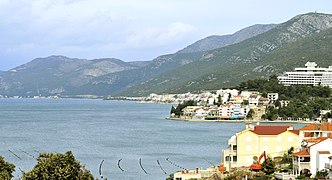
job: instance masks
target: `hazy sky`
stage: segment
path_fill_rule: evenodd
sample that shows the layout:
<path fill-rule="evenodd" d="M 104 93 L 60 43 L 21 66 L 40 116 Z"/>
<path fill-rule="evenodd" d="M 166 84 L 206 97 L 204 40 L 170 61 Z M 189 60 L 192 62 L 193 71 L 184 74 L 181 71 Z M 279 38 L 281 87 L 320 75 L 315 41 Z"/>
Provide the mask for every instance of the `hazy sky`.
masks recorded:
<path fill-rule="evenodd" d="M 196 0 L 0 0 L 0 70 L 6 70 L 30 61 L 35 58 L 53 55 L 63 55 L 71 57 L 90 59 L 109 57 L 119 58 L 125 61 L 144 60 L 151 60 L 159 55 L 175 52 L 200 39 L 210 35 L 220 35 L 229 34 L 248 26 L 256 24 L 281 23 L 299 14 L 310 12 L 332 13 L 332 0 L 276 0 L 272 1 L 266 0 Z"/>

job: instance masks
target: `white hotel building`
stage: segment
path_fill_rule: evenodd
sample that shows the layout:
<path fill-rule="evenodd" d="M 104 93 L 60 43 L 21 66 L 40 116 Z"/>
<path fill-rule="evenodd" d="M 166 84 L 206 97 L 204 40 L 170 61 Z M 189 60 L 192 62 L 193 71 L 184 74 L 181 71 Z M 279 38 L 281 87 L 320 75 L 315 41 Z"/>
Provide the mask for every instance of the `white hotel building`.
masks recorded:
<path fill-rule="evenodd" d="M 285 72 L 282 76 L 278 76 L 278 81 L 286 86 L 293 85 L 309 85 L 318 86 L 316 85 L 328 86 L 332 89 L 332 66 L 327 67 L 329 68 L 325 68 L 315 67 L 318 65 L 314 62 L 308 62 L 304 65 L 307 67 L 303 68 L 295 68 L 295 71 L 291 72 Z"/>

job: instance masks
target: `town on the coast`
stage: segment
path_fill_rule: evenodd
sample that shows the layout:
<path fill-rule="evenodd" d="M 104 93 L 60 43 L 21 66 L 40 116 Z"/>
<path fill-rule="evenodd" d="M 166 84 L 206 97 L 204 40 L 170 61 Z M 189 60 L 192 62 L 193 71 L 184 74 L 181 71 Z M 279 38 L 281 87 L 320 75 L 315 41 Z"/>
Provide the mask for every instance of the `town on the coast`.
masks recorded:
<path fill-rule="evenodd" d="M 268 120 L 276 122 L 278 121 L 282 122 L 289 121 L 295 122 L 304 121 L 309 123 L 311 122 L 324 120 L 331 121 L 332 116 L 328 97 L 330 96 L 330 88 L 332 88 L 332 66 L 325 68 L 319 68 L 315 62 L 307 62 L 304 68 L 295 68 L 295 72 L 285 72 L 284 75 L 270 77 L 270 80 L 250 80 L 241 84 L 235 89 L 223 89 L 212 91 L 204 91 L 199 93 L 167 94 L 160 95 L 151 93 L 148 97 L 132 98 L 142 103 L 167 103 L 178 104 L 178 107 L 172 107 L 169 119 L 193 121 L 242 121 L 246 120 L 257 121 Z"/>
<path fill-rule="evenodd" d="M 289 91 L 294 90 L 294 94 L 299 94 L 298 90 L 317 91 L 313 93 L 303 94 L 308 96 L 301 100 L 298 96 L 288 92 L 293 97 L 288 99 L 282 91 L 277 92 L 241 91 L 237 89 L 229 89 L 203 92 L 199 94 L 156 95 L 152 94 L 140 101 L 159 103 L 180 103 L 177 107 L 172 107 L 171 114 L 169 119 L 193 121 L 243 121 L 246 125 L 244 130 L 238 132 L 228 139 L 228 147 L 221 152 L 221 163 L 206 169 L 183 170 L 172 175 L 171 179 L 178 180 L 201 179 L 278 179 L 286 180 L 293 179 L 327 179 L 332 178 L 332 131 L 331 114 L 329 94 L 323 94 L 329 92 L 332 85 L 332 66 L 325 68 L 318 68 L 315 62 L 307 62 L 304 68 L 295 68 L 295 72 L 286 72 L 281 76 L 275 77 L 278 83 Z M 328 100 L 326 108 L 322 106 L 309 107 L 305 113 L 297 109 L 289 114 L 296 116 L 287 116 L 281 115 L 285 108 L 290 106 L 294 109 L 292 104 L 300 104 L 314 103 L 313 98 L 324 104 L 324 100 Z M 285 121 L 309 123 L 305 126 L 296 130 L 292 125 L 281 125 Z M 280 122 L 276 124 L 263 124 L 262 119 L 267 119 L 271 122 Z M 308 89 L 308 87 L 314 88 L 324 87 L 329 91 Z M 315 112 L 309 112 L 313 107 Z M 278 91 L 278 86 L 273 88 Z M 268 84 L 260 84 L 265 86 Z"/>

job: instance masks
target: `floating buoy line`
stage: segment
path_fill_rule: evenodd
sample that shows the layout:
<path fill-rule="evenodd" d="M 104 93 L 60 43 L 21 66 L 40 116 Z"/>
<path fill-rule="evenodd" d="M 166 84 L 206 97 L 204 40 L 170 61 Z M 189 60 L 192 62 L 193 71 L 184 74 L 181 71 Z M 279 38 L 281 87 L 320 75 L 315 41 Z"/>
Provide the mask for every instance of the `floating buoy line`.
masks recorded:
<path fill-rule="evenodd" d="M 168 156 L 167 158 L 165 158 L 166 161 L 173 166 L 174 166 L 182 170 L 188 170 L 186 169 L 173 161 L 172 162 Z M 99 175 L 101 179 L 105 179 L 104 178 L 102 171 L 103 167 L 102 167 L 105 161 L 106 160 L 102 160 L 99 165 Z M 161 161 L 157 160 L 156 161 L 158 166 L 161 170 L 164 175 L 166 175 L 168 174 L 162 166 L 161 163 Z M 139 158 L 139 165 L 142 171 L 147 175 L 149 174 L 143 166 L 142 162 L 142 158 Z M 8 149 L 8 152 L 18 159 L 20 160 L 24 160 L 19 155 L 12 151 L 13 150 Z M 34 159 L 37 159 L 36 156 L 35 156 L 28 152 L 23 150 L 20 150 L 21 152 L 30 157 Z M 119 159 L 117 162 L 117 167 L 122 171 L 120 172 L 125 172 L 125 170 L 121 167 L 121 163 L 123 159 Z M 211 165 L 215 165 L 213 163 L 204 158 L 201 158 L 205 161 Z M 19 169 L 22 173 L 22 174 L 26 173 L 19 167 L 18 167 Z M 40 154 L 40 152 L 36 150 L 33 151 Z"/>
<path fill-rule="evenodd" d="M 118 165 L 117 163 L 119 169 L 123 172 L 125 171 L 121 168 L 120 163 L 122 160 L 123 159 L 119 159 L 118 161 Z"/>

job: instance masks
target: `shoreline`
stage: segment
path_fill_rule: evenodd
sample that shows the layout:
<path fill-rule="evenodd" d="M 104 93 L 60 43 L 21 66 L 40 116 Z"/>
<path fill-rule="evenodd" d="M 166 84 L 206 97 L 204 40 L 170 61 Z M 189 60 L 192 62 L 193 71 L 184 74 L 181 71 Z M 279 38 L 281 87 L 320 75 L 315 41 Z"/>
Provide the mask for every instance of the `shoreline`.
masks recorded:
<path fill-rule="evenodd" d="M 319 121 L 303 121 L 287 120 L 283 121 L 279 120 L 272 121 L 268 120 L 207 120 L 191 119 L 175 118 L 167 117 L 166 120 L 180 121 L 193 122 L 218 122 L 235 123 L 240 123 L 251 122 L 256 123 L 260 122 L 265 123 L 286 123 L 303 124 L 312 124 L 317 122 Z"/>

